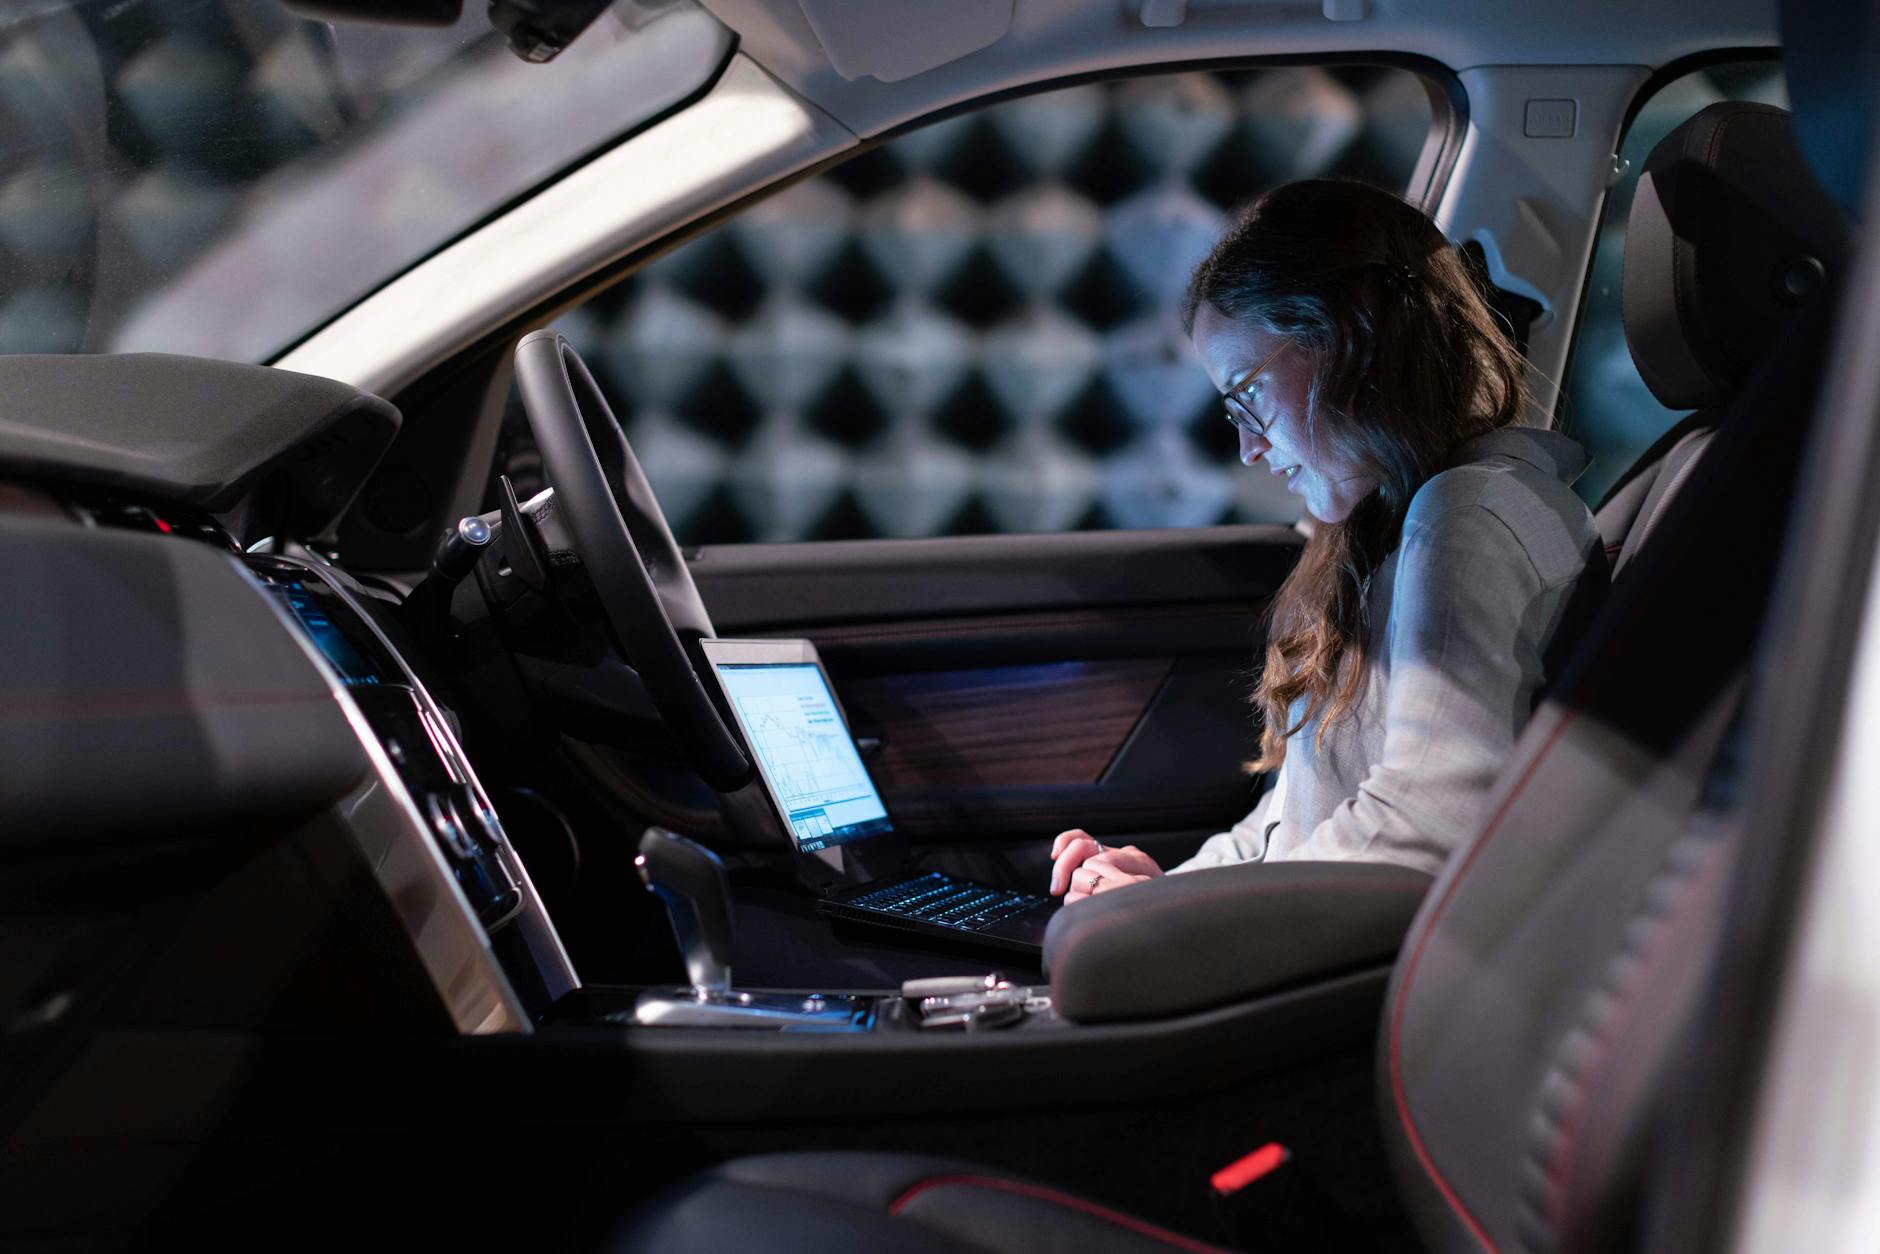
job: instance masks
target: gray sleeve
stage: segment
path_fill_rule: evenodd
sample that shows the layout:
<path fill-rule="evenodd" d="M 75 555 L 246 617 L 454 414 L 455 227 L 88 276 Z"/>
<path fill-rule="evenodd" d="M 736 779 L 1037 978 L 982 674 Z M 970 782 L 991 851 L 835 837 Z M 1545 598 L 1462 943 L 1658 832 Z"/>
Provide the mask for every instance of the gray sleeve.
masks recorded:
<path fill-rule="evenodd" d="M 1514 532 L 1497 514 L 1477 503 L 1444 511 L 1407 529 L 1399 558 L 1388 637 L 1389 661 L 1383 752 L 1359 784 L 1356 795 L 1341 802 L 1287 857 L 1312 860 L 1359 859 L 1392 863 L 1435 874 L 1453 848 L 1477 828 L 1490 789 L 1529 714 L 1541 676 L 1541 644 L 1550 592 Z"/>
<path fill-rule="evenodd" d="M 1209 837 L 1191 858 L 1167 870 L 1169 874 L 1264 860 L 1271 831 L 1284 811 L 1282 796 L 1286 781 L 1286 768 L 1282 763 L 1277 781 L 1258 801 L 1253 811 L 1228 831 Z"/>

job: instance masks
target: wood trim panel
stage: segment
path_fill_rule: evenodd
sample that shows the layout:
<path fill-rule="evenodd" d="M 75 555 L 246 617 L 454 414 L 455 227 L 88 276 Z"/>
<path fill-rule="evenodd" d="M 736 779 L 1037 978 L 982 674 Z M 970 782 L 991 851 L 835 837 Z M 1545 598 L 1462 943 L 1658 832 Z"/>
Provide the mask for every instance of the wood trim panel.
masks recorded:
<path fill-rule="evenodd" d="M 796 634 L 759 633 L 753 638 L 792 638 L 805 634 L 814 641 L 840 692 L 862 677 L 907 675 L 931 671 L 982 669 L 993 659 L 1006 666 L 1054 663 L 1069 659 L 1088 661 L 1228 653 L 1243 654 L 1251 665 L 1263 655 L 1265 602 L 1236 601 L 1198 605 L 1065 609 L 1045 613 L 902 621 L 815 628 Z"/>
<path fill-rule="evenodd" d="M 856 737 L 878 737 L 882 748 L 869 758 L 869 766 L 885 793 L 945 787 L 997 787 L 1094 784 L 1154 698 L 1171 669 L 1170 658 L 1061 662 L 1037 665 L 977 668 L 843 680 L 841 697 Z"/>

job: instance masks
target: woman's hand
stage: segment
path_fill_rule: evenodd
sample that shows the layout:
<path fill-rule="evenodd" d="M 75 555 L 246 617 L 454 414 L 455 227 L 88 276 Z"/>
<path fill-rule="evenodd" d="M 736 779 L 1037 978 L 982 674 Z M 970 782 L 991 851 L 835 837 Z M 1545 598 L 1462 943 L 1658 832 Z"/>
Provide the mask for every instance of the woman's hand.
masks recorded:
<path fill-rule="evenodd" d="M 1096 894 L 1161 876 L 1163 871 L 1150 856 L 1134 846 L 1105 847 L 1081 828 L 1059 833 L 1051 849 L 1054 863 L 1050 886 L 1052 895 L 1063 895 L 1068 904 Z"/>

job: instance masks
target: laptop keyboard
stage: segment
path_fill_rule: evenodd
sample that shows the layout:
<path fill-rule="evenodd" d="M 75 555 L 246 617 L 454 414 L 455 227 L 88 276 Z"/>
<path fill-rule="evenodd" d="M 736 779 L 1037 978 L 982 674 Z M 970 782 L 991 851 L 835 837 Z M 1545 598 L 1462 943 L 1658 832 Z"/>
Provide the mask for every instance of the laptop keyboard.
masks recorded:
<path fill-rule="evenodd" d="M 941 873 L 933 872 L 883 887 L 844 903 L 851 906 L 881 911 L 903 917 L 946 925 L 969 931 L 982 931 L 1000 922 L 1048 904 L 1044 896 L 997 889 L 952 878 Z"/>

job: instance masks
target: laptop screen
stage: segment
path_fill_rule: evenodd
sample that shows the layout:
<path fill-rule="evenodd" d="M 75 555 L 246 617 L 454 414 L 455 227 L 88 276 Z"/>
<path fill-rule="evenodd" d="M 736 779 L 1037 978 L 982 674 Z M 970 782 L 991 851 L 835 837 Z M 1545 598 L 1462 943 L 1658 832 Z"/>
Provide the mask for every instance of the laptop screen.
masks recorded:
<path fill-rule="evenodd" d="M 884 804 L 866 770 L 819 667 L 812 663 L 718 664 L 716 670 L 760 770 L 800 851 L 810 852 L 888 832 L 891 827 Z"/>

